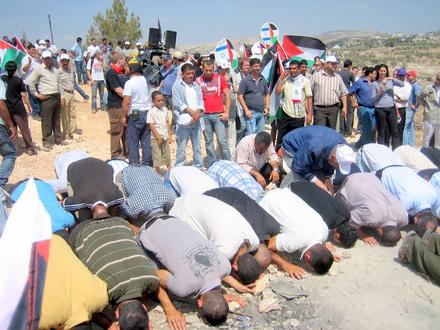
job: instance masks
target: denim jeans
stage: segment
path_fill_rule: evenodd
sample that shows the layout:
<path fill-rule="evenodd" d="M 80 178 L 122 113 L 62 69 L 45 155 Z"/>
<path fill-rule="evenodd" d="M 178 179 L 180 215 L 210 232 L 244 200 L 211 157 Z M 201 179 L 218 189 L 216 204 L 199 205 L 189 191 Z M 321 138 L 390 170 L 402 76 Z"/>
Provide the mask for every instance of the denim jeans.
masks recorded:
<path fill-rule="evenodd" d="M 89 97 L 85 91 L 79 86 L 76 80 L 74 82 L 74 89 L 82 96 L 84 100 L 88 99 Z"/>
<path fill-rule="evenodd" d="M 228 143 L 226 135 L 227 123 L 220 120 L 220 114 L 216 113 L 214 114 L 204 114 L 203 118 L 205 126 L 204 134 L 207 154 L 208 167 L 217 161 L 217 157 L 213 138 L 214 132 L 215 132 L 220 149 L 221 153 L 221 159 L 226 160 L 230 160 L 231 157 Z"/>
<path fill-rule="evenodd" d="M 413 146 L 415 142 L 414 139 L 414 118 L 416 111 L 417 110 L 413 110 L 409 107 L 407 107 L 406 110 L 406 116 L 404 129 L 403 134 L 403 144 L 405 145 L 409 145 Z"/>
<path fill-rule="evenodd" d="M 95 82 L 92 87 L 92 110 L 96 110 L 97 108 L 97 93 L 99 90 L 100 102 L 100 106 L 102 110 L 105 107 L 104 102 L 104 81 L 95 81 Z"/>
<path fill-rule="evenodd" d="M 78 83 L 84 82 L 82 83 L 87 83 L 88 80 L 86 74 L 84 66 L 84 61 L 75 61 L 76 70 L 77 74 Z"/>
<path fill-rule="evenodd" d="M 30 91 L 29 87 L 26 84 L 26 88 L 28 95 L 29 100 L 32 110 L 32 115 L 37 116 L 41 116 L 41 101 L 38 100 Z"/>
<path fill-rule="evenodd" d="M 177 146 L 176 151 L 176 162 L 175 166 L 183 166 L 185 162 L 186 158 L 186 147 L 190 138 L 191 140 L 193 152 L 194 166 L 200 168 L 203 166 L 203 158 L 201 150 L 200 141 L 200 121 L 199 121 L 193 125 L 186 126 L 182 126 L 176 123 L 176 142 Z"/>
<path fill-rule="evenodd" d="M 128 145 L 129 163 L 132 164 L 139 164 L 143 165 L 152 166 L 152 156 L 150 139 L 151 137 L 151 131 L 146 123 L 147 111 L 139 111 L 137 118 L 135 118 L 132 114 L 128 116 L 126 135 L 126 140 Z M 142 149 L 142 162 L 140 161 L 139 150 L 139 143 Z"/>
<path fill-rule="evenodd" d="M 13 170 L 15 164 L 16 156 L 16 151 L 14 146 L 10 138 L 9 139 L 9 134 L 7 129 L 5 125 L 0 124 L 0 154 L 3 158 L 3 159 L 0 165 L 0 186 L 5 187 L 9 177 Z"/>
<path fill-rule="evenodd" d="M 372 135 L 376 124 L 375 113 L 375 109 L 366 107 L 360 106 L 359 110 L 360 114 L 360 119 L 361 119 L 360 123 L 362 124 L 362 130 L 361 135 L 358 141 L 356 143 L 354 147 L 359 148 L 366 144 L 371 143 L 373 142 Z"/>
<path fill-rule="evenodd" d="M 252 112 L 252 116 L 250 119 L 245 116 L 246 130 L 246 135 L 249 135 L 264 131 L 265 120 L 263 112 L 250 111 Z"/>

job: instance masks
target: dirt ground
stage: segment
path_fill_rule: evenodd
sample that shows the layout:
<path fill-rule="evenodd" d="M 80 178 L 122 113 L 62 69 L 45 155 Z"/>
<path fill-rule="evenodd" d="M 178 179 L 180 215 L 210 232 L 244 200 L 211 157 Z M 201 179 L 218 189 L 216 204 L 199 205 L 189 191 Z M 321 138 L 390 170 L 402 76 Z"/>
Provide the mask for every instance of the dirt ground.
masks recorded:
<path fill-rule="evenodd" d="M 284 309 L 267 313 L 265 318 L 249 326 L 243 324 L 239 314 L 232 314 L 229 321 L 221 328 L 308 329 L 438 329 L 440 322 L 440 289 L 399 263 L 396 258 L 398 247 L 370 247 L 359 241 L 354 248 L 349 250 L 339 249 L 344 258 L 340 263 L 335 264 L 326 276 L 314 276 L 309 274 L 304 280 L 294 282 L 298 287 L 309 292 L 309 297 L 292 303 L 281 299 L 281 305 L 289 307 Z M 55 177 L 53 163 L 56 156 L 64 152 L 77 148 L 84 150 L 94 157 L 105 159 L 110 158 L 109 145 L 110 138 L 107 132 L 109 128 L 107 113 L 102 111 L 92 115 L 90 108 L 90 102 L 86 103 L 80 101 L 76 103 L 78 128 L 82 130 L 80 138 L 70 145 L 65 147 L 57 146 L 50 152 L 41 151 L 41 123 L 30 118 L 31 132 L 39 150 L 35 157 L 22 154 L 18 157 L 14 171 L 9 182 L 14 183 L 26 177 L 33 176 L 43 179 Z M 186 313 L 189 329 L 208 327 L 200 321 L 192 308 Z M 159 308 L 150 313 L 155 328 L 167 328 Z M 250 305 L 258 304 L 262 297 L 246 295 L 246 299 Z M 286 277 L 280 272 L 273 274 L 267 272 L 266 276 L 270 279 Z M 418 130 L 417 135 L 419 142 L 421 134 Z M 254 320 L 260 320 L 255 315 Z"/>

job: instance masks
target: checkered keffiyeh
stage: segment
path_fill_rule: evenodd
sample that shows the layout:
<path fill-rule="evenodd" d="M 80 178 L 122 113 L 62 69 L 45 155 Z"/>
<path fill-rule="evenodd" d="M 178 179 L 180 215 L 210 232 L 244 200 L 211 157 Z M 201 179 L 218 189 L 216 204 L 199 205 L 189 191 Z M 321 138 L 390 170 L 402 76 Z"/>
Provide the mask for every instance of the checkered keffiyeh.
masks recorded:
<path fill-rule="evenodd" d="M 208 175 L 217 182 L 220 187 L 233 187 L 239 189 L 250 197 L 255 200 L 259 200 L 263 195 L 263 189 L 247 171 L 237 164 L 233 162 L 225 160 L 221 160 L 214 163 L 208 170 Z"/>
<path fill-rule="evenodd" d="M 132 165 L 122 169 L 121 181 L 124 194 L 127 198 L 120 207 L 121 212 L 123 216 L 136 217 L 141 211 L 154 213 L 163 212 L 163 207 L 168 201 L 172 201 L 176 198 L 164 185 L 159 175 L 155 172 L 153 168 L 146 166 Z"/>

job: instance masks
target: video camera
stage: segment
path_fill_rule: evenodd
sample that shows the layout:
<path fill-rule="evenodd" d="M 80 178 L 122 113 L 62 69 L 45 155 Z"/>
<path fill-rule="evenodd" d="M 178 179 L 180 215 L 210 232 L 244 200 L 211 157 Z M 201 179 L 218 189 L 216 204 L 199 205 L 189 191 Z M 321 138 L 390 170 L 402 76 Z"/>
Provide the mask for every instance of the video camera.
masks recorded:
<path fill-rule="evenodd" d="M 143 74 L 147 81 L 150 86 L 158 87 L 162 81 L 162 77 L 160 73 L 160 66 L 155 64 L 152 60 L 153 56 L 160 56 L 166 52 L 159 52 L 155 50 L 145 49 L 139 49 L 138 59 L 142 65 L 143 70 Z"/>

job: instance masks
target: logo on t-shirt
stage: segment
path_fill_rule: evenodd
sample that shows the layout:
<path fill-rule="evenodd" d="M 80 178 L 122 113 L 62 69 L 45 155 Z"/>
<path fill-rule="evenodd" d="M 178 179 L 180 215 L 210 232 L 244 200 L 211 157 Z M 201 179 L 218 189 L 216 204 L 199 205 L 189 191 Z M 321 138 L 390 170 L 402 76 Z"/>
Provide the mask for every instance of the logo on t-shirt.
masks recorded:
<path fill-rule="evenodd" d="M 188 249 L 183 256 L 185 263 L 193 273 L 197 277 L 205 277 L 207 273 L 213 272 L 215 267 L 219 264 L 219 262 L 216 251 L 212 248 L 205 245 L 198 245 Z"/>

